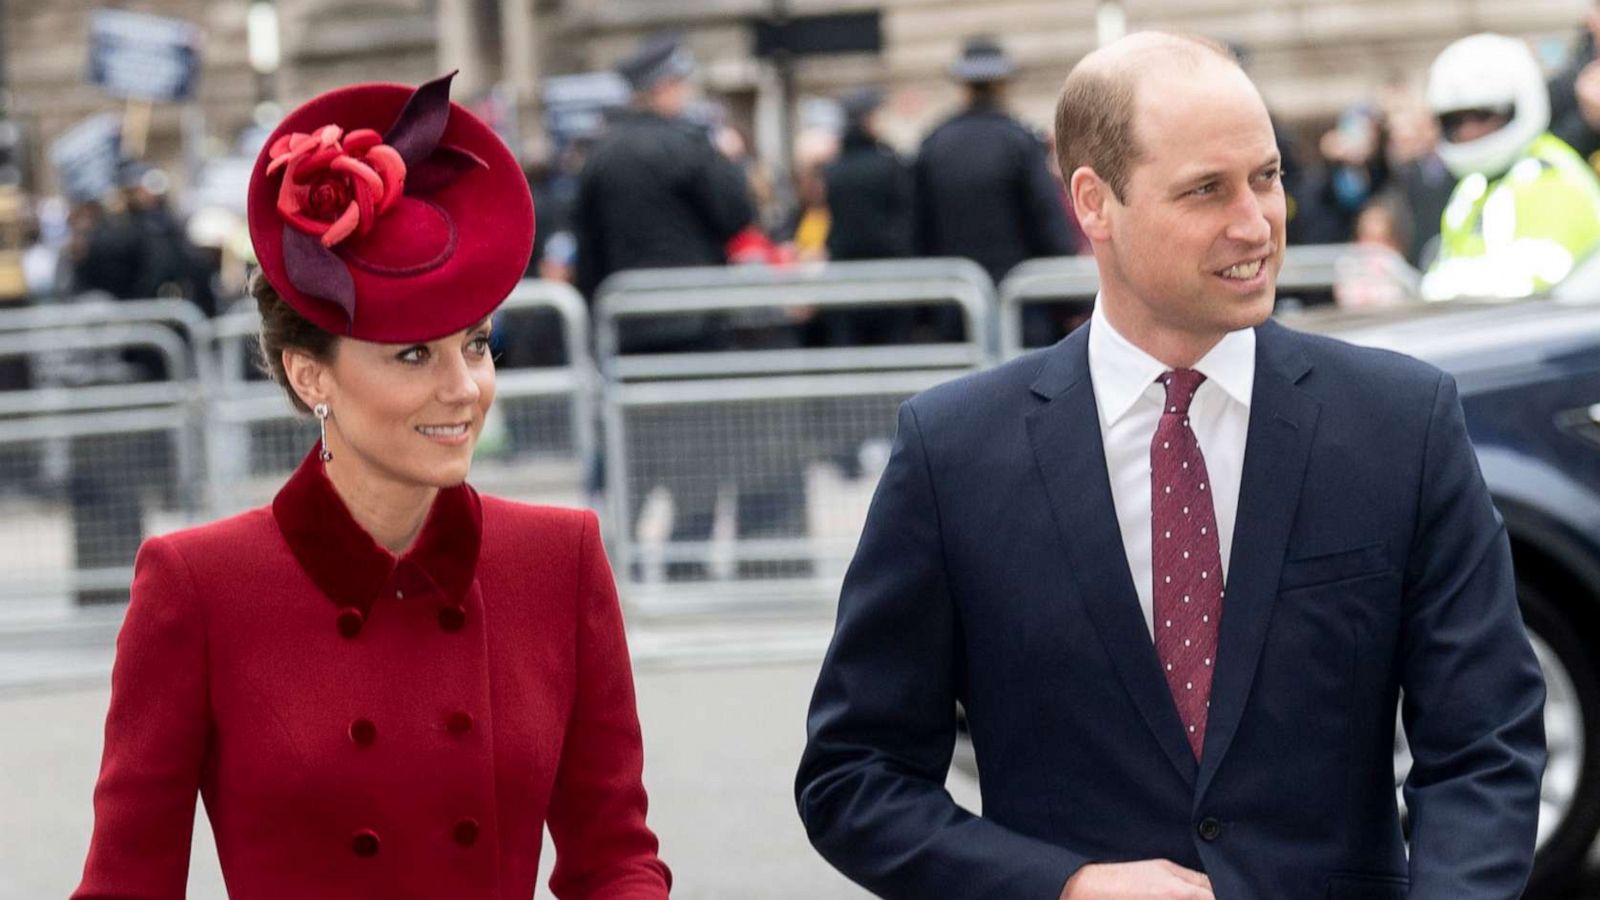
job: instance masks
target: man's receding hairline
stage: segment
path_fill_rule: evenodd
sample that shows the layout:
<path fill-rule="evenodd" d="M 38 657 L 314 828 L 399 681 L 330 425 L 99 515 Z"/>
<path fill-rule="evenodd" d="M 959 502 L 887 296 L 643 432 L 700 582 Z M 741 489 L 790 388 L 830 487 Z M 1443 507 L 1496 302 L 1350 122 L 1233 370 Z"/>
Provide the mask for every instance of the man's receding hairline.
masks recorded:
<path fill-rule="evenodd" d="M 1159 31 L 1146 31 L 1135 33 L 1093 51 L 1078 64 L 1084 75 L 1104 80 L 1116 88 L 1130 92 L 1137 110 L 1142 86 L 1154 76 L 1177 68 L 1189 73 L 1212 62 L 1243 72 L 1234 54 L 1221 44 L 1199 35 Z"/>
<path fill-rule="evenodd" d="M 1153 57 L 1160 63 L 1182 65 L 1187 69 L 1213 60 L 1239 69 L 1238 59 L 1225 46 L 1199 35 L 1160 31 L 1145 31 L 1134 33 L 1090 52 L 1079 64 L 1084 73 L 1119 79 L 1129 78 L 1137 74 L 1147 74 L 1148 70 L 1141 64 Z"/>
<path fill-rule="evenodd" d="M 1093 51 L 1082 59 L 1069 76 L 1069 83 L 1078 75 L 1100 81 L 1115 91 L 1126 92 L 1130 103 L 1128 162 L 1139 163 L 1146 155 L 1138 132 L 1139 107 L 1144 93 L 1143 87 L 1158 75 L 1176 68 L 1189 73 L 1209 64 L 1219 64 L 1243 74 L 1243 69 L 1234 53 L 1225 46 L 1201 35 L 1153 30 L 1133 33 Z"/>

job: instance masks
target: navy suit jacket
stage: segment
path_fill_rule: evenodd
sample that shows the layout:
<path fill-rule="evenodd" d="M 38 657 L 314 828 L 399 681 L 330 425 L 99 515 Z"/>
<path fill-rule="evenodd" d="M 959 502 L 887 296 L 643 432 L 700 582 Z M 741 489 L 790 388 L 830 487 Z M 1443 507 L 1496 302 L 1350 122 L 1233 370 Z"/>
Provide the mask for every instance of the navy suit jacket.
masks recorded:
<path fill-rule="evenodd" d="M 1258 328 L 1256 375 L 1208 726 L 1201 760 L 1190 752 L 1139 605 L 1114 512 L 1087 361 L 1087 326 L 1053 347 L 918 395 L 900 408 L 898 436 L 841 595 L 836 631 L 817 683 L 796 790 L 799 809 L 814 846 L 846 875 L 884 898 L 1052 900 L 1082 864 L 1162 858 L 1208 873 L 1218 898 L 1421 898 L 1459 900 L 1518 897 L 1531 867 L 1544 759 L 1543 682 L 1517 607 L 1509 544 L 1470 447 L 1453 379 L 1405 356 L 1361 348 L 1267 323 Z M 981 773 L 982 817 L 960 808 L 942 787 L 952 755 L 957 700 L 965 706 Z M 1415 760 L 1405 791 L 1412 829 L 1409 861 L 1397 809 L 1392 763 L 1398 701 Z"/>

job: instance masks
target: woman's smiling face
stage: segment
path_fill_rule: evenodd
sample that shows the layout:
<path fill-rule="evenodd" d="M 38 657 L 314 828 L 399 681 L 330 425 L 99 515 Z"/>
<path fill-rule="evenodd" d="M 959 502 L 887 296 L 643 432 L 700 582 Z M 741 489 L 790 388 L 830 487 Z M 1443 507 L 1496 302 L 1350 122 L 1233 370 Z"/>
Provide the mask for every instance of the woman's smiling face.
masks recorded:
<path fill-rule="evenodd" d="M 327 403 L 331 414 L 327 424 L 328 446 L 338 464 L 359 466 L 382 479 L 415 486 L 450 487 L 466 480 L 473 452 L 495 392 L 495 367 L 489 346 L 490 324 L 487 318 L 472 327 L 435 340 L 410 344 L 387 344 L 344 338 L 339 341 L 331 360 L 320 362 L 302 356 L 297 364 L 286 357 L 285 366 L 292 372 L 310 363 L 300 378 L 290 378 L 306 404 Z"/>

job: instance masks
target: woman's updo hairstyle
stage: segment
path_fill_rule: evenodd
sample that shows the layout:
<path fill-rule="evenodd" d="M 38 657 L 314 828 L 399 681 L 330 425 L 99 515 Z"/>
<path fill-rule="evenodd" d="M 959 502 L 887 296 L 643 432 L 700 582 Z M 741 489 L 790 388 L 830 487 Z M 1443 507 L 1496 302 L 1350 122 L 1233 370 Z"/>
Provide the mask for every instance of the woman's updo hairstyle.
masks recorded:
<path fill-rule="evenodd" d="M 249 280 L 249 292 L 256 301 L 262 322 L 258 341 L 259 363 L 263 371 L 284 389 L 293 407 L 299 412 L 309 414 L 310 410 L 290 385 L 282 360 L 283 351 L 287 349 L 299 350 L 322 362 L 332 362 L 339 337 L 314 324 L 301 315 L 281 297 L 258 269 Z"/>

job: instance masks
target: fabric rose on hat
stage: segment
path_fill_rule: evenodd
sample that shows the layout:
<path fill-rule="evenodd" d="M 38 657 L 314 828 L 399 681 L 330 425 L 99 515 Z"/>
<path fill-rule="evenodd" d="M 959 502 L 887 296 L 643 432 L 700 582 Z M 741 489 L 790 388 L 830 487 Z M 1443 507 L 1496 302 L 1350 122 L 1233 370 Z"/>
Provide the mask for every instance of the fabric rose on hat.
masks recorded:
<path fill-rule="evenodd" d="M 354 234 L 368 234 L 377 217 L 387 212 L 403 195 L 407 169 L 401 155 L 373 129 L 358 129 L 345 134 L 338 125 L 328 125 L 310 134 L 294 133 L 281 136 L 269 150 L 271 161 L 266 171 L 269 176 L 281 169 L 284 173 L 276 205 L 286 222 L 299 231 L 317 237 L 322 246 L 330 248 Z"/>

